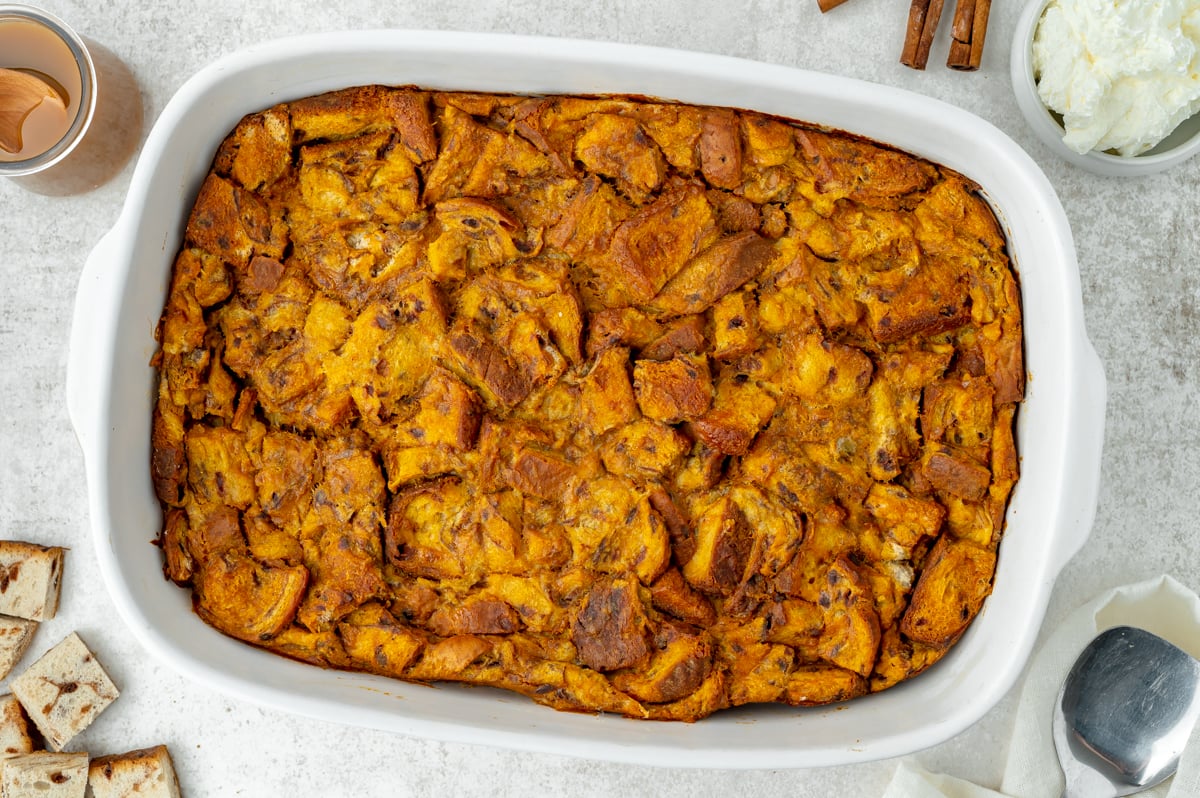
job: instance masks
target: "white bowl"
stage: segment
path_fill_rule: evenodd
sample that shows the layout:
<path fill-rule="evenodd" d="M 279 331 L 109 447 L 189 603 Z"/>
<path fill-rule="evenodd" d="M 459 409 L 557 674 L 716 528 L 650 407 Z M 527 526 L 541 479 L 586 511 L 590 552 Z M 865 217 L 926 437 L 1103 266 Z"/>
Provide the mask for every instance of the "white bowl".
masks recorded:
<path fill-rule="evenodd" d="M 1025 152 L 995 127 L 959 109 L 915 94 L 839 77 L 696 53 L 579 41 L 438 32 L 372 31 L 307 36 L 266 43 L 222 59 L 190 79 L 169 103 L 147 139 L 119 219 L 88 259 L 81 279 L 72 330 L 68 378 L 69 411 L 86 458 L 91 519 L 99 563 L 115 604 L 136 638 L 155 656 L 187 676 L 248 701 L 303 715 L 428 737 L 643 764 L 714 768 L 780 768 L 850 763 L 899 755 L 942 742 L 978 720 L 1014 684 L 1036 639 L 1054 580 L 1087 537 L 1096 506 L 1105 400 L 1103 369 L 1085 334 L 1078 270 L 1068 223 L 1050 184 Z M 993 592 L 976 621 L 949 655 L 926 674 L 888 691 L 832 707 L 804 709 L 771 706 L 725 711 L 699 723 L 652 723 L 551 711 L 519 696 L 485 689 L 416 686 L 370 675 L 320 670 L 226 639 L 193 615 L 189 593 L 163 579 L 160 552 L 150 544 L 162 521 L 149 476 L 150 419 L 156 374 L 149 364 L 169 273 L 191 203 L 219 142 L 245 113 L 326 90 L 373 82 L 506 92 L 624 93 L 754 109 L 866 135 L 944 164 L 978 181 L 1002 222 L 1021 278 L 1026 319 L 1028 391 L 1016 428 L 1024 474 L 1013 494 Z"/>
<path fill-rule="evenodd" d="M 1043 12 L 1050 0 L 1029 0 L 1018 20 L 1011 50 L 1011 78 L 1016 100 L 1023 115 L 1038 138 L 1059 156 L 1071 163 L 1095 174 L 1112 177 L 1138 177 L 1158 173 L 1189 159 L 1200 151 L 1200 113 L 1186 120 L 1161 142 L 1146 152 L 1133 156 L 1122 156 L 1106 152 L 1091 151 L 1081 154 L 1068 147 L 1063 141 L 1064 127 L 1040 98 L 1034 74 L 1032 49 L 1035 34 Z"/>

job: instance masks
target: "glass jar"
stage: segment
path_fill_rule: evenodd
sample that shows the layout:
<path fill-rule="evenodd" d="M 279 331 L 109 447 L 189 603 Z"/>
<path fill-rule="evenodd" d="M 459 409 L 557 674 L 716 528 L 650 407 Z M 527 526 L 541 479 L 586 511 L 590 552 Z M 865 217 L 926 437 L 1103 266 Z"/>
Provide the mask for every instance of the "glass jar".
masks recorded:
<path fill-rule="evenodd" d="M 142 133 L 143 108 L 140 90 L 133 75 L 124 63 L 103 45 L 78 35 L 66 23 L 46 11 L 25 5 L 0 4 L 0 68 L 37 68 L 67 88 L 69 125 L 63 137 L 44 151 L 26 158 L 15 160 L 0 158 L 0 177 L 8 177 L 23 188 L 43 195 L 62 196 L 84 193 L 105 184 L 121 170 L 136 149 Z"/>

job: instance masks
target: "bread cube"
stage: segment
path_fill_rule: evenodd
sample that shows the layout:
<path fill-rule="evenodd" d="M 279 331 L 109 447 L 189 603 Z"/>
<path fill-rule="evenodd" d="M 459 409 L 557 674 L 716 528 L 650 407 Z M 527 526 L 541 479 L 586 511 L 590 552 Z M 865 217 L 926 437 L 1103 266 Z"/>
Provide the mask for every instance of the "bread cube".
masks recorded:
<path fill-rule="evenodd" d="M 693 420 L 704 414 L 710 407 L 713 396 L 711 376 L 706 358 L 695 355 L 679 355 L 663 362 L 640 359 L 634 363 L 634 389 L 637 402 L 643 414 L 650 418 L 669 424 L 673 424 L 683 420 Z"/>
<path fill-rule="evenodd" d="M 161 745 L 120 754 L 94 758 L 89 766 L 88 783 L 93 798 L 180 798 L 181 794 L 171 758 L 166 746 Z"/>
<path fill-rule="evenodd" d="M 742 580 L 754 545 L 754 533 L 741 509 L 732 499 L 726 496 L 719 499 L 703 510 L 696 522 L 695 529 L 696 547 L 693 556 L 684 564 L 682 573 L 691 586 L 705 593 L 728 596 Z"/>
<path fill-rule="evenodd" d="M 55 616 L 59 600 L 64 549 L 60 547 L 46 547 L 21 541 L 0 541 L 0 614 L 38 621 L 46 620 Z"/>
<path fill-rule="evenodd" d="M 615 228 L 606 255 L 593 263 L 598 283 L 605 288 L 601 303 L 609 307 L 643 304 L 655 298 L 671 278 L 685 266 L 712 237 L 715 219 L 713 210 L 701 186 L 695 183 L 683 183 L 665 191 Z M 673 315 L 684 315 L 695 310 L 673 310 Z"/>
<path fill-rule="evenodd" d="M 574 464 L 567 459 L 552 452 L 531 446 L 521 446 L 514 455 L 511 474 L 512 485 L 526 494 L 549 500 L 553 500 L 571 490 L 578 478 Z"/>
<path fill-rule="evenodd" d="M 985 598 L 990 594 L 996 565 L 996 553 L 968 541 L 943 535 L 929 553 L 907 609 L 900 624 L 900 631 L 913 640 L 929 646 L 943 648 L 956 641 L 980 610 Z"/>
<path fill-rule="evenodd" d="M 68 742 L 91 723 L 120 694 L 105 671 L 77 634 L 73 632 L 41 657 L 12 681 L 11 689 L 52 750 L 60 752 Z"/>
<path fill-rule="evenodd" d="M 703 314 L 692 314 L 673 320 L 665 325 L 662 333 L 641 348 L 640 357 L 644 359 L 661 361 L 669 359 L 678 354 L 696 353 L 704 351 L 707 347 L 706 332 L 706 320 Z"/>
<path fill-rule="evenodd" d="M 778 403 L 769 393 L 750 380 L 738 380 L 739 374 L 723 374 L 717 385 L 712 407 L 688 428 L 692 435 L 707 446 L 724 454 L 741 455 L 747 454 L 757 435 L 771 420 L 775 413 Z"/>
<path fill-rule="evenodd" d="M 605 466 L 611 473 L 638 478 L 643 478 L 660 476 L 677 466 L 689 451 L 690 441 L 673 427 L 648 419 L 641 419 L 625 426 L 613 433 L 601 446 L 600 455 Z"/>
<path fill-rule="evenodd" d="M 482 331 L 476 323 L 462 324 L 450 333 L 447 340 L 449 349 L 463 376 L 478 388 L 489 405 L 510 408 L 522 401 L 534 387 L 525 373 L 513 363 L 504 350 Z"/>
<path fill-rule="evenodd" d="M 0 795 L 8 798 L 84 798 L 88 780 L 89 755 L 84 752 L 59 753 L 39 751 L 12 757 L 5 761 L 3 770 L 0 774 Z"/>
<path fill-rule="evenodd" d="M 581 420 L 590 432 L 597 436 L 633 420 L 637 417 L 638 410 L 628 370 L 629 349 L 622 347 L 611 347 L 600 353 L 590 371 L 580 382 L 581 394 Z"/>
<path fill-rule="evenodd" d="M 25 715 L 16 697 L 11 694 L 0 695 L 0 760 L 16 755 L 29 753 L 34 750 L 34 746 Z"/>
<path fill-rule="evenodd" d="M 728 294 L 717 301 L 711 309 L 713 336 L 713 354 L 717 359 L 730 361 L 751 353 L 759 348 L 760 344 L 756 303 L 752 295 L 744 290 Z"/>
<path fill-rule="evenodd" d="M 688 261 L 666 284 L 649 304 L 652 309 L 671 315 L 684 315 L 703 312 L 720 299 L 756 277 L 776 254 L 773 244 L 752 230 L 725 237 Z"/>
<path fill-rule="evenodd" d="M 20 618 L 9 617 L 0 615 L 0 679 L 6 678 L 27 650 L 38 626 L 38 622 Z"/>
<path fill-rule="evenodd" d="M 405 446 L 436 445 L 448 446 L 458 451 L 470 450 L 475 444 L 479 430 L 481 418 L 478 401 L 473 391 L 446 370 L 438 369 L 432 373 L 416 400 L 417 410 L 413 417 L 398 425 L 393 438 Z"/>

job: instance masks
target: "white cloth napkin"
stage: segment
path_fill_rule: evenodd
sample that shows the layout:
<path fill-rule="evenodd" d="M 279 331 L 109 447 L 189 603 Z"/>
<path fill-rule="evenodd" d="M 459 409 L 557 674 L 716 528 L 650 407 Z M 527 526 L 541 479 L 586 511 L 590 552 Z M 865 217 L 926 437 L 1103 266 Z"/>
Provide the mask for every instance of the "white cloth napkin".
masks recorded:
<path fill-rule="evenodd" d="M 1150 580 L 1112 589 L 1083 606 L 1070 615 L 1034 656 L 1021 687 L 1019 705 L 1003 779 L 998 792 L 948 775 L 927 772 L 913 757 L 901 760 L 883 798 L 1059 798 L 1065 785 L 1051 734 L 1052 707 L 1063 681 L 1076 657 L 1097 634 L 1111 627 L 1125 625 L 1139 627 L 1160 636 L 1200 659 L 1200 597 L 1170 576 L 1164 575 Z M 1193 798 L 1200 795 L 1200 724 L 1193 731 L 1175 776 L 1154 789 L 1138 794 L 1154 798 Z"/>

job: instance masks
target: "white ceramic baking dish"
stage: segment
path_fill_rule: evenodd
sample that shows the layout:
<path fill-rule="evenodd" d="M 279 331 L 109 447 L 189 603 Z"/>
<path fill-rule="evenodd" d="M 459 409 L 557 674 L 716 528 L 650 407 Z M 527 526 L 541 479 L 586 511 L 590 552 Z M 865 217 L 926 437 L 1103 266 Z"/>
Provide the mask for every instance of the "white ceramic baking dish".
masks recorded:
<path fill-rule="evenodd" d="M 1096 505 L 1105 401 L 1103 368 L 1086 337 L 1076 260 L 1068 224 L 1051 185 L 1027 155 L 993 126 L 957 108 L 907 92 L 823 74 L 688 52 L 577 41 L 436 32 L 372 31 L 302 37 L 266 43 L 224 58 L 188 80 L 166 107 L 144 146 L 120 218 L 89 257 L 81 277 L 72 333 L 68 380 L 69 410 L 86 458 L 91 522 L 100 565 L 118 611 L 147 650 L 186 676 L 248 701 L 308 716 L 428 737 L 660 766 L 724 768 L 782 768 L 851 763 L 899 755 L 944 741 L 979 719 L 1013 685 L 1035 641 L 1056 575 L 1087 538 Z M 162 578 L 159 550 L 151 544 L 161 517 L 149 477 L 153 334 L 188 210 L 219 142 L 245 113 L 325 90 L 372 82 L 508 92 L 628 93 L 758 110 L 862 134 L 947 165 L 979 181 L 1005 227 L 1023 290 L 1027 340 L 1028 398 L 1019 415 L 1018 438 L 1023 474 L 1011 501 L 993 594 L 975 623 L 948 657 L 924 675 L 889 691 L 829 708 L 758 707 L 727 711 L 695 724 L 645 722 L 556 712 L 500 691 L 444 686 L 432 688 L 298 664 L 223 637 L 193 616 L 188 593 Z"/>

